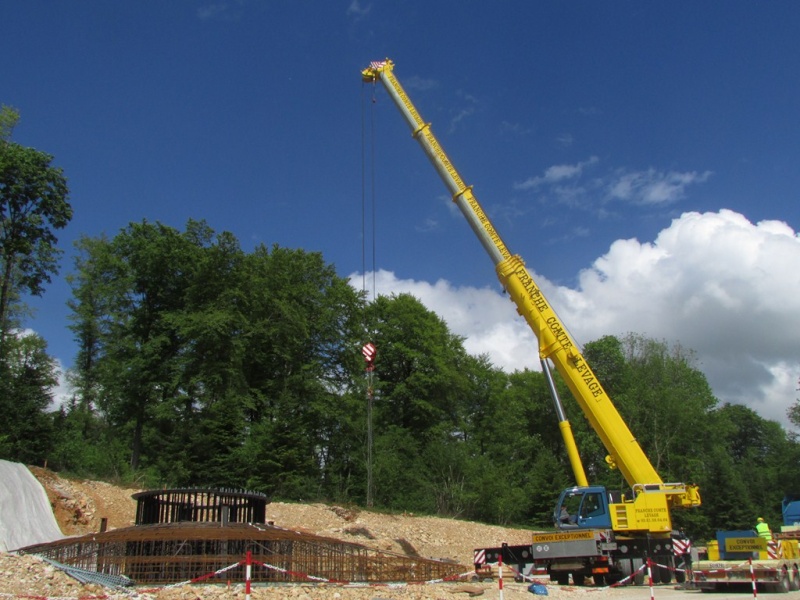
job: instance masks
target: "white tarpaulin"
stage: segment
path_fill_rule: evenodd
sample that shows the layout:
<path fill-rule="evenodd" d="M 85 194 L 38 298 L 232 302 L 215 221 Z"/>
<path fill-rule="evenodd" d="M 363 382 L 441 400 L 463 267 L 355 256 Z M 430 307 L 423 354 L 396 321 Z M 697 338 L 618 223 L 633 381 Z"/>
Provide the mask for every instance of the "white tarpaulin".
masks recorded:
<path fill-rule="evenodd" d="M 65 537 L 61 532 L 55 518 L 44 488 L 25 465 L 6 461 L 0 459 L 0 551 L 5 552 L 36 544 L 54 541 Z"/>

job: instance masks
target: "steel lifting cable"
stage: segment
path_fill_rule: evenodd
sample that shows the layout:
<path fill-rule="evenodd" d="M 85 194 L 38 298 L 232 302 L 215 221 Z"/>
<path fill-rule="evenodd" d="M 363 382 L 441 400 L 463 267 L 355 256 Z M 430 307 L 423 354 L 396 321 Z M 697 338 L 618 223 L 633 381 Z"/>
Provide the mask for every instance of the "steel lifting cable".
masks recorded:
<path fill-rule="evenodd" d="M 367 396 L 367 479 L 366 503 L 369 508 L 373 505 L 373 479 L 372 474 L 373 452 L 372 411 L 374 396 L 374 361 L 376 354 L 376 349 L 371 340 L 371 333 L 365 311 L 364 320 L 365 333 L 368 339 L 362 349 L 362 353 L 366 362 Z M 375 163 L 375 93 L 376 83 L 372 81 L 370 100 L 370 155 L 369 159 L 370 167 L 370 200 L 372 255 L 372 302 L 376 297 L 376 256 Z M 365 84 L 362 83 L 362 290 L 365 297 L 367 296 L 366 274 L 367 270 L 366 247 L 367 234 L 366 227 L 367 216 L 366 163 L 366 101 Z"/>
<path fill-rule="evenodd" d="M 375 173 L 375 113 L 374 106 L 376 102 L 375 93 L 375 82 L 371 84 L 369 142 L 369 193 L 371 224 L 370 223 L 371 237 L 372 287 L 372 299 L 374 302 L 376 295 L 376 232 Z M 365 105 L 366 93 L 362 93 L 362 290 L 367 297 L 367 285 L 366 281 L 367 267 L 366 249 L 367 239 L 367 185 L 366 180 L 367 174 L 366 109 Z M 366 83 L 361 86 L 364 91 Z"/>

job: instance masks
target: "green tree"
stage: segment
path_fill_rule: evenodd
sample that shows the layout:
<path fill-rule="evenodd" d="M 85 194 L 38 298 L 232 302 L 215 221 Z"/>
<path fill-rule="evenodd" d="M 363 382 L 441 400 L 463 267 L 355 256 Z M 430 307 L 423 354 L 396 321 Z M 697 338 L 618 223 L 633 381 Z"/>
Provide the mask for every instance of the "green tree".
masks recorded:
<path fill-rule="evenodd" d="M 695 360 L 694 354 L 678 344 L 669 345 L 663 342 L 630 333 L 623 341 L 623 349 L 630 374 L 628 388 L 618 397 L 619 406 L 629 426 L 639 440 L 655 468 L 664 481 L 691 481 L 691 474 L 701 468 L 703 459 L 695 450 L 706 444 L 713 434 L 708 417 L 717 406 L 717 402 L 704 375 L 694 366 Z"/>
<path fill-rule="evenodd" d="M 470 420 L 471 453 L 473 460 L 471 484 L 480 496 L 475 508 L 475 518 L 489 522 L 534 524 L 541 527 L 551 525 L 553 505 L 561 489 L 574 482 L 563 445 L 547 382 L 543 373 L 526 370 L 507 375 L 497 372 L 489 375 L 488 384 L 483 385 L 479 403 L 474 403 Z"/>
<path fill-rule="evenodd" d="M 411 432 L 414 437 L 423 438 L 428 435 L 435 435 L 440 427 L 451 430 L 459 426 L 458 406 L 467 385 L 459 370 L 466 356 L 461 339 L 450 332 L 443 320 L 410 295 L 401 294 L 393 297 L 380 296 L 370 308 L 374 315 L 375 341 L 380 353 L 379 387 L 381 409 L 378 418 L 384 423 L 398 426 Z"/>
<path fill-rule="evenodd" d="M 465 430 L 465 400 L 470 394 L 470 380 L 464 375 L 471 367 L 461 339 L 449 332 L 444 321 L 407 293 L 391 297 L 379 296 L 368 308 L 369 322 L 373 328 L 373 340 L 379 350 L 376 365 L 376 395 L 374 405 L 374 486 L 376 503 L 383 506 L 435 513 L 437 503 L 443 500 L 431 492 L 434 479 L 450 484 L 462 475 L 441 470 L 429 471 L 424 461 L 431 446 L 442 449 L 443 445 L 462 444 Z"/>
<path fill-rule="evenodd" d="M 78 270 L 72 281 L 74 298 L 72 327 L 80 344 L 77 365 L 82 401 L 89 405 L 95 401 L 104 418 L 130 441 L 130 465 L 134 471 L 139 468 L 146 428 L 167 410 L 160 404 L 173 404 L 180 395 L 180 342 L 174 321 L 176 313 L 182 309 L 185 282 L 190 266 L 196 262 L 198 250 L 190 239 L 168 226 L 143 222 L 130 225 L 112 240 L 80 240 L 79 245 Z"/>
<path fill-rule="evenodd" d="M 25 292 L 38 297 L 43 293 L 45 284 L 49 283 L 52 275 L 58 272 L 58 259 L 61 253 L 57 246 L 55 231 L 66 227 L 72 217 L 72 208 L 68 202 L 68 188 L 62 169 L 52 166 L 53 156 L 9 141 L 10 133 L 18 118 L 18 113 L 4 106 L 0 114 L 0 350 L 9 332 L 16 324 L 14 320 L 15 307 Z"/>
<path fill-rule="evenodd" d="M 74 296 L 67 302 L 71 310 L 69 326 L 78 345 L 74 368 L 67 374 L 74 396 L 55 416 L 57 439 L 51 463 L 53 467 L 94 477 L 124 479 L 130 474 L 130 453 L 124 437 L 115 431 L 110 417 L 112 400 L 104 380 L 116 376 L 113 367 L 103 372 L 106 364 L 105 348 L 112 325 L 120 313 L 118 299 L 124 295 L 120 288 L 125 280 L 117 278 L 118 268 L 110 240 L 103 235 L 97 238 L 82 237 L 75 242 L 74 271 L 66 277 Z"/>
<path fill-rule="evenodd" d="M 253 468 L 252 486 L 289 498 L 313 497 L 323 494 L 323 473 L 329 473 L 338 450 L 331 443 L 340 439 L 336 416 L 340 414 L 340 394 L 352 379 L 352 373 L 346 373 L 344 366 L 351 365 L 360 345 L 356 343 L 356 313 L 359 305 L 358 296 L 345 280 L 337 276 L 332 265 L 326 264 L 320 254 L 275 247 L 270 252 L 263 246 L 248 256 L 246 278 L 249 287 L 248 332 L 248 350 L 243 369 L 250 392 L 249 402 L 245 409 L 248 422 L 254 423 L 247 444 L 264 464 L 263 468 Z"/>
<path fill-rule="evenodd" d="M 630 384 L 630 368 L 626 361 L 622 343 L 617 337 L 608 335 L 586 344 L 583 353 L 585 358 L 609 395 L 613 399 L 618 394 L 623 392 Z"/>
<path fill-rule="evenodd" d="M 340 414 L 339 397 L 352 380 L 348 366 L 357 352 L 353 332 L 359 305 L 357 293 L 317 254 L 274 247 L 271 252 L 262 246 L 246 255 L 232 234 L 217 234 L 204 223 L 189 221 L 184 232 L 156 223 L 132 224 L 112 239 L 81 239 L 73 284 L 73 330 L 80 345 L 75 378 L 80 396 L 74 405 L 95 413 L 119 439 L 129 440 L 131 468 L 154 482 L 232 486 L 236 482 L 289 498 L 325 494 L 323 472 L 334 472 L 343 437 L 336 416 Z"/>
<path fill-rule="evenodd" d="M 246 257 L 234 235 L 227 232 L 216 234 L 206 223 L 189 221 L 182 236 L 187 242 L 186 257 L 191 256 L 191 263 L 183 264 L 184 277 L 176 306 L 169 312 L 168 321 L 174 332 L 177 347 L 173 374 L 176 383 L 170 399 L 157 405 L 146 441 L 148 449 L 161 448 L 147 460 L 163 478 L 179 484 L 235 486 L 234 481 L 243 481 L 243 474 L 232 456 L 241 447 L 246 426 L 244 407 L 248 403 L 249 391 L 242 370 L 247 351 L 247 291 L 244 268 Z"/>
<path fill-rule="evenodd" d="M 67 303 L 72 312 L 69 317 L 71 330 L 78 345 L 76 365 L 71 374 L 71 384 L 77 393 L 75 399 L 86 413 L 97 410 L 101 394 L 100 361 L 103 350 L 103 341 L 115 313 L 115 288 L 119 282 L 114 276 L 113 264 L 115 260 L 109 240 L 104 236 L 93 238 L 83 236 L 76 241 L 75 271 L 67 276 L 67 281 L 71 287 L 73 296 Z"/>
<path fill-rule="evenodd" d="M 714 434 L 713 457 L 708 474 L 702 509 L 718 528 L 749 529 L 753 527 L 757 517 L 761 516 L 773 523 L 780 523 L 780 510 L 781 500 L 791 482 L 797 482 L 797 445 L 776 422 L 764 419 L 751 409 L 742 405 L 724 404 L 713 415 Z M 731 495 L 730 489 L 735 491 L 735 503 L 728 500 Z"/>
<path fill-rule="evenodd" d="M 10 140 L 13 130 L 19 121 L 20 116 L 18 111 L 13 107 L 2 105 L 0 108 L 0 143 L 6 142 Z"/>
<path fill-rule="evenodd" d="M 144 222 L 131 225 L 114 240 L 114 248 L 119 260 L 118 279 L 127 283 L 126 289 L 119 289 L 124 295 L 117 299 L 119 308 L 106 345 L 106 388 L 111 391 L 116 401 L 110 408 L 117 423 L 125 424 L 130 428 L 131 450 L 131 469 L 138 470 L 144 450 L 145 429 L 166 412 L 171 413 L 180 394 L 181 343 L 173 317 L 183 306 L 183 293 L 187 277 L 187 267 L 197 259 L 197 248 L 178 231 L 165 225 Z"/>
<path fill-rule="evenodd" d="M 800 428 L 800 399 L 796 399 L 787 411 L 787 416 L 789 420 L 795 427 Z M 800 380 L 798 381 L 798 386 L 800 386 Z M 800 387 L 799 388 L 795 391 L 800 391 Z"/>
<path fill-rule="evenodd" d="M 76 395 L 52 414 L 54 432 L 53 447 L 48 456 L 48 466 L 56 471 L 73 473 L 85 477 L 107 481 L 130 481 L 130 476 L 128 447 L 123 438 L 114 434 L 104 419 L 95 411 L 90 410 Z"/>
<path fill-rule="evenodd" d="M 9 336 L 6 340 L 6 351 L 0 363 L 0 411 L 4 416 L 3 428 L 0 434 L 0 458 L 31 464 L 41 464 L 47 459 L 52 441 L 52 422 L 46 412 L 52 401 L 52 391 L 58 383 L 57 368 L 54 360 L 47 354 L 45 341 L 37 335 Z"/>

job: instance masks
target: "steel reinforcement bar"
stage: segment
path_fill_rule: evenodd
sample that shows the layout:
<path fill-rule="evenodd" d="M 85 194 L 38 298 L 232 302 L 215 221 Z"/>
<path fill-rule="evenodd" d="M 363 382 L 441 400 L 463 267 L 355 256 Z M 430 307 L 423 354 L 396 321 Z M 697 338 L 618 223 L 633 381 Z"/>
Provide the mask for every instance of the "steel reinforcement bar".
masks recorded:
<path fill-rule="evenodd" d="M 276 566 L 276 569 L 260 569 L 253 573 L 253 583 L 308 581 L 314 579 L 342 582 L 420 582 L 458 577 L 466 568 L 455 563 L 381 551 L 359 544 L 288 530 L 274 526 L 234 523 L 224 526 L 214 523 L 181 523 L 123 528 L 25 548 L 23 552 L 39 555 L 73 567 L 104 574 L 126 576 L 139 585 L 168 584 L 195 579 L 242 561 L 249 550 L 254 561 Z M 225 573 L 226 580 L 243 580 L 245 566 L 241 564 Z"/>

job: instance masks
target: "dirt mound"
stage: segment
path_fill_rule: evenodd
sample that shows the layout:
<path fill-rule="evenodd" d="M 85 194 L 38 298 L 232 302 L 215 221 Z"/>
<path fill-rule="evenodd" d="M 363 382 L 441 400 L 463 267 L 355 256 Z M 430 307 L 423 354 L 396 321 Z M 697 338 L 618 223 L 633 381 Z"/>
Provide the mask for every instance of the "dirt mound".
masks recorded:
<path fill-rule="evenodd" d="M 503 541 L 513 545 L 530 543 L 531 531 L 498 527 L 444 518 L 415 516 L 411 514 L 392 515 L 320 504 L 298 504 L 272 503 L 267 506 L 268 518 L 280 526 L 358 543 L 382 550 L 429 558 L 448 560 L 471 566 L 473 549 L 478 547 L 500 545 Z"/>
<path fill-rule="evenodd" d="M 86 480 L 80 480 L 64 478 L 46 469 L 35 467 L 28 468 L 46 489 L 56 520 L 65 536 L 75 536 L 100 531 L 102 519 L 107 519 L 107 528 L 111 529 L 130 526 L 134 524 L 136 504 L 131 495 L 141 490 L 116 486 L 108 483 Z"/>

